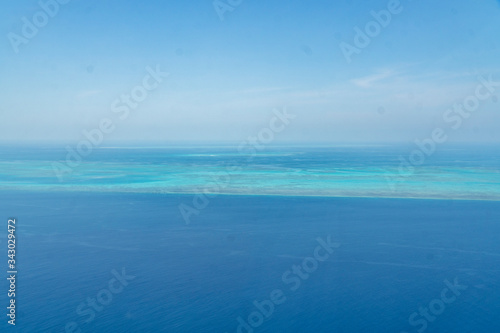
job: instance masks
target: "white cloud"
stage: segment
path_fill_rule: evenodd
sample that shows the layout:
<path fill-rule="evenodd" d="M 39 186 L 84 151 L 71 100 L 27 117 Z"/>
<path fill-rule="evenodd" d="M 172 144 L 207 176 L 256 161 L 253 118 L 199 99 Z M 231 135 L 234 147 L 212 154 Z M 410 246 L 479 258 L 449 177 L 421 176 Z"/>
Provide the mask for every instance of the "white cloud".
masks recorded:
<path fill-rule="evenodd" d="M 386 69 L 375 74 L 355 79 L 353 79 L 350 81 L 359 87 L 366 88 L 372 87 L 376 82 L 381 81 L 390 77 L 392 77 L 398 74 L 395 70 Z"/>

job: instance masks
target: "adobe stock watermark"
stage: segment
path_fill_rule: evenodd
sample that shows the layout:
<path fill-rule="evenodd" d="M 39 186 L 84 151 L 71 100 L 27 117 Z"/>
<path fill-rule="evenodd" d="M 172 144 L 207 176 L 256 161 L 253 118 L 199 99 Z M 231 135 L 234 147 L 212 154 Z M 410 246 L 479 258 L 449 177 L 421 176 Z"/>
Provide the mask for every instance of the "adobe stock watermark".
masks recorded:
<path fill-rule="evenodd" d="M 86 317 L 81 319 L 84 321 L 80 324 L 74 321 L 67 322 L 64 328 L 66 333 L 82 333 L 80 326 L 89 323 L 96 319 L 96 313 L 103 311 L 106 306 L 110 305 L 113 300 L 114 296 L 120 294 L 129 283 L 137 277 L 131 275 L 127 275 L 123 267 L 120 275 L 114 268 L 111 273 L 114 277 L 109 280 L 106 288 L 99 290 L 96 294 L 95 298 L 87 297 L 86 301 L 79 304 L 74 312 L 80 317 Z"/>
<path fill-rule="evenodd" d="M 315 249 L 312 256 L 304 259 L 301 264 L 293 266 L 282 274 L 282 282 L 288 289 L 292 293 L 298 290 L 301 286 L 303 281 L 308 280 L 313 273 L 318 269 L 320 263 L 328 260 L 335 250 L 340 247 L 339 243 L 332 242 L 331 236 L 328 235 L 326 241 L 319 237 L 315 240 L 320 244 Z M 269 294 L 269 298 L 260 302 L 256 300 L 252 303 L 256 310 L 252 312 L 245 318 L 238 316 L 236 320 L 238 323 L 236 330 L 237 333 L 252 333 L 272 316 L 277 306 L 285 303 L 287 299 L 284 289 L 274 289 Z"/>
<path fill-rule="evenodd" d="M 454 303 L 461 294 L 461 292 L 467 290 L 468 286 L 459 284 L 456 277 L 452 283 L 447 280 L 443 281 L 446 287 L 442 289 L 439 297 L 432 300 L 429 303 L 426 307 L 420 306 L 418 312 L 414 312 L 409 316 L 408 321 L 409 325 L 415 328 L 418 333 L 422 333 L 428 328 L 429 324 L 435 321 L 446 309 L 450 304 Z M 402 331 L 399 333 L 410 333 L 407 331 Z"/>
<path fill-rule="evenodd" d="M 50 19 L 55 17 L 59 13 L 60 5 L 64 5 L 70 2 L 70 0 L 40 0 L 38 3 L 40 10 L 34 13 L 30 19 L 25 16 L 21 18 L 23 25 L 19 34 L 12 32 L 7 33 L 7 37 L 9 40 L 12 48 L 15 53 L 19 53 L 19 46 L 28 44 L 39 32 L 39 30 L 46 26 L 49 23 Z"/>
<path fill-rule="evenodd" d="M 108 117 L 104 117 L 99 121 L 99 125 L 95 128 L 88 130 L 83 130 L 82 133 L 83 138 L 77 143 L 76 147 L 66 146 L 65 148 L 67 152 L 65 162 L 52 162 L 53 171 L 61 183 L 65 176 L 72 173 L 74 169 L 80 165 L 83 161 L 84 157 L 88 156 L 93 152 L 94 148 L 99 147 L 103 142 L 106 136 L 114 132 L 116 128 L 117 120 Z M 143 78 L 142 83 L 132 88 L 128 94 L 123 94 L 112 102 L 110 108 L 112 113 L 116 114 L 119 121 L 124 121 L 129 117 L 131 110 L 137 109 L 142 102 L 158 87 L 169 74 L 161 71 L 160 67 L 158 64 L 155 70 L 148 65 L 145 69 L 147 73 Z"/>
<path fill-rule="evenodd" d="M 275 136 L 285 130 L 286 128 L 296 116 L 287 112 L 286 107 L 282 110 L 274 109 L 273 112 L 274 116 L 270 120 L 267 127 L 262 128 L 255 136 L 250 136 L 245 140 L 240 143 L 237 149 L 239 154 L 243 156 L 247 156 L 246 163 L 250 163 L 255 157 L 259 151 L 263 151 L 269 144 L 275 140 Z M 215 197 L 230 184 L 233 174 L 243 169 L 243 165 L 232 164 L 226 166 L 225 171 L 212 174 L 212 181 L 208 183 L 192 198 L 192 205 L 181 203 L 178 207 L 184 221 L 187 225 L 191 223 L 191 219 L 193 215 L 199 215 L 201 210 L 205 209 L 210 203 L 209 197 Z"/>
<path fill-rule="evenodd" d="M 352 56 L 355 54 L 359 55 L 362 51 L 364 49 L 369 46 L 373 39 L 380 35 L 383 29 L 387 28 L 392 21 L 394 16 L 400 14 L 403 10 L 403 6 L 399 0 L 390 0 L 387 4 L 386 9 L 383 9 L 377 12 L 373 10 L 369 13 L 374 19 L 365 24 L 364 28 L 362 29 L 357 26 L 353 28 L 355 35 L 353 39 L 353 45 L 343 41 L 338 44 L 348 64 L 352 62 Z"/>
<path fill-rule="evenodd" d="M 213 2 L 213 6 L 218 16 L 221 21 L 224 21 L 224 16 L 226 12 L 232 12 L 234 9 L 242 4 L 243 0 L 224 0 L 226 1 L 220 0 L 216 0 L 214 1 Z"/>
<path fill-rule="evenodd" d="M 400 166 L 399 164 L 397 175 L 387 174 L 385 176 L 387 182 L 392 191 L 396 191 L 396 185 L 413 175 L 416 167 L 421 166 L 437 151 L 438 146 L 447 142 L 449 138 L 449 131 L 456 131 L 460 129 L 464 121 L 469 118 L 480 108 L 481 104 L 490 98 L 495 97 L 495 92 L 500 85 L 500 81 L 494 81 L 492 75 L 487 78 L 480 76 L 478 78 L 479 83 L 476 87 L 474 93 L 464 98 L 461 103 L 456 103 L 445 111 L 442 116 L 443 121 L 450 127 L 448 130 L 438 127 L 432 130 L 429 136 L 421 140 L 417 139 L 414 142 L 416 147 L 407 157 L 399 156 Z"/>

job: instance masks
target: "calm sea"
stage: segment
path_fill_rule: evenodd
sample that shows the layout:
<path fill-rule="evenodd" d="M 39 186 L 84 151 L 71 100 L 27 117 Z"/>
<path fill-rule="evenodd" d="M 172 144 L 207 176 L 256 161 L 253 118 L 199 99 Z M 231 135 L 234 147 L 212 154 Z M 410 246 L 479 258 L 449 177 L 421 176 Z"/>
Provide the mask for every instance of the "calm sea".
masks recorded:
<path fill-rule="evenodd" d="M 500 157 L 494 148 L 453 147 L 433 153 L 419 165 L 409 162 L 413 148 L 375 146 L 326 148 L 282 147 L 244 155 L 230 147 L 129 149 L 123 148 L 99 149 L 68 166 L 65 148 L 0 148 L 0 211 L 3 219 L 0 235 L 2 277 L 7 276 L 7 219 L 16 217 L 16 258 L 16 327 L 7 324 L 8 282 L 3 277 L 0 287 L 3 312 L 0 330 L 7 332 L 348 332 L 500 332 Z M 66 170 L 60 178 L 56 171 Z"/>

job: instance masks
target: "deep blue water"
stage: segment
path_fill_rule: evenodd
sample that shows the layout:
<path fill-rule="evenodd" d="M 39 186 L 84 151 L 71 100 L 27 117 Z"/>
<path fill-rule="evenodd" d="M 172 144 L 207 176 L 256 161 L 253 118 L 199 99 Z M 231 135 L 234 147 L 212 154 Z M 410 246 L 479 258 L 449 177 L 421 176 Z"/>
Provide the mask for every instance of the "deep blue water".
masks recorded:
<path fill-rule="evenodd" d="M 280 289 L 286 298 L 254 332 L 418 332 L 408 321 L 409 316 L 442 295 L 446 280 L 468 286 L 426 327 L 425 332 L 500 332 L 500 225 L 500 201 L 490 201 L 256 196 L 216 196 L 187 226 L 179 213 L 178 204 L 192 202 L 193 195 L 170 194 L 1 191 L 0 210 L 5 223 L 9 216 L 17 217 L 18 315 L 16 328 L 7 328 L 5 316 L 0 326 L 1 331 L 26 332 L 64 332 L 65 324 L 74 321 L 82 332 L 237 332 L 238 316 L 246 319 L 256 309 L 252 302 L 268 300 L 273 290 Z M 325 239 L 329 236 L 340 246 L 306 278 L 294 292 L 282 279 L 282 274 L 314 255 L 318 237 Z M 86 324 L 89 315 L 77 315 L 76 308 L 89 297 L 94 298 L 113 278 L 112 270 L 121 271 L 136 277 Z M 0 246 L 6 247 L 6 228 L 1 227 Z M 4 296 L 8 287 L 3 278 L 0 287 Z M 0 262 L 5 272 L 6 257 Z"/>
<path fill-rule="evenodd" d="M 4 227 L 0 228 L 1 270 L 7 272 L 7 218 L 17 217 L 16 255 L 18 275 L 16 283 L 17 323 L 14 328 L 7 324 L 8 282 L 2 278 L 0 285 L 5 311 L 0 329 L 18 332 L 361 332 L 500 332 L 500 280 L 500 160 L 495 147 L 442 147 L 409 174 L 401 172 L 400 160 L 408 157 L 414 147 L 371 146 L 323 148 L 285 147 L 268 149 L 256 155 L 241 154 L 233 147 L 164 148 L 138 149 L 109 148 L 96 150 L 58 180 L 53 163 L 65 163 L 66 149 L 50 147 L 0 147 L 0 209 Z"/>

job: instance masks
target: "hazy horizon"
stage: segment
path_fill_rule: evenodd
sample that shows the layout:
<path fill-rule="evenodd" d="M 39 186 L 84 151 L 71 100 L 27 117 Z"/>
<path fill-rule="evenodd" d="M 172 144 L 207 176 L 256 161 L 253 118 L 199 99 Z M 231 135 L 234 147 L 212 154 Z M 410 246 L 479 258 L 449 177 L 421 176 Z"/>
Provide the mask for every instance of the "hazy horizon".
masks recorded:
<path fill-rule="evenodd" d="M 71 1 L 59 5 L 54 15 L 31 36 L 26 26 L 43 9 L 37 1 L 7 3 L 0 16 L 5 37 L 0 45 L 0 60 L 3 64 L 0 87 L 4 97 L 0 110 L 0 141 L 7 142 L 42 140 L 76 142 L 82 139 L 82 131 L 96 128 L 104 117 L 115 121 L 116 129 L 106 137 L 106 141 L 240 141 L 266 127 L 275 109 L 286 108 L 297 117 L 277 138 L 275 142 L 410 142 L 427 137 L 437 127 L 449 128 L 454 122 L 444 120 L 447 110 L 473 96 L 483 79 L 494 83 L 491 96 L 481 101 L 449 137 L 449 142 L 471 142 L 500 143 L 499 83 L 500 79 L 498 26 L 499 2 L 493 0 L 476 3 L 401 1 L 394 7 L 391 1 L 353 1 L 336 3 L 321 1 L 313 4 L 297 1 L 282 4 L 245 1 L 222 13 L 215 9 L 212 1 L 168 2 L 153 1 L 139 7 L 136 2 Z M 122 101 L 144 82 L 151 88 L 139 103 Z M 358 36 L 377 16 L 382 25 L 367 41 Z M 396 9 L 389 19 L 382 18 L 391 5 Z M 155 71 L 156 80 L 146 78 Z"/>

